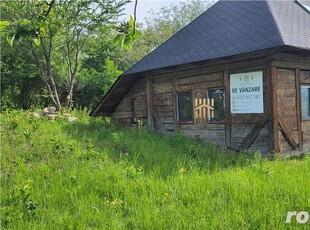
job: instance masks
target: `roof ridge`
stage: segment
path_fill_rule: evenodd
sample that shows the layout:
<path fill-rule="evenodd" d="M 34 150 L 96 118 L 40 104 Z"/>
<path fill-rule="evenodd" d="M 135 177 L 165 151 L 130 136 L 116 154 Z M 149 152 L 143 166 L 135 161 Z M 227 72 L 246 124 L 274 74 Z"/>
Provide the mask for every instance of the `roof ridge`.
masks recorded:
<path fill-rule="evenodd" d="M 294 0 L 294 2 L 295 2 L 300 6 L 308 13 L 310 14 L 310 2 L 309 4 L 309 5 L 308 5 L 303 2 L 299 0 Z"/>
<path fill-rule="evenodd" d="M 309 45 L 305 45 L 306 41 L 310 41 L 309 37 L 310 39 L 309 26 L 307 30 L 302 30 L 298 29 L 298 25 L 297 21 L 301 23 L 307 23 L 309 18 L 310 12 L 302 4 L 302 3 L 297 0 L 285 0 L 287 1 L 279 0 L 267 0 L 268 4 L 268 9 L 270 10 L 272 18 L 274 19 L 276 28 L 283 43 L 283 45 L 286 45 L 294 47 L 309 49 Z M 285 13 L 282 9 L 284 2 L 290 2 L 291 4 L 289 8 L 286 8 L 287 11 Z M 289 12 L 288 10 L 292 11 L 297 12 L 294 18 L 290 18 L 285 14 Z M 302 44 L 299 39 L 302 33 L 306 34 L 302 37 L 305 39 Z"/>
<path fill-rule="evenodd" d="M 272 13 L 272 10 L 270 4 L 270 3 L 275 0 L 262 0 L 260 1 L 265 1 L 268 7 L 269 11 L 270 14 L 273 19 L 273 22 L 275 26 L 277 29 L 278 36 L 279 36 L 281 40 L 283 45 L 285 45 L 285 42 L 283 36 L 281 32 L 281 29 L 278 23 L 278 22 L 275 17 L 275 14 Z"/>

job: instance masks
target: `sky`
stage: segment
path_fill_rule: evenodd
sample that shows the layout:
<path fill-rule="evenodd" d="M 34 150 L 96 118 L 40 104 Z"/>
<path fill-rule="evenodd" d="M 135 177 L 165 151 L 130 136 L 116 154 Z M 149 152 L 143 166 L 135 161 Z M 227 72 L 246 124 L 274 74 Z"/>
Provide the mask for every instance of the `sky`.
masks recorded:
<path fill-rule="evenodd" d="M 165 0 L 167 1 L 161 0 L 138 0 L 137 11 L 137 21 L 138 23 L 142 23 L 144 22 L 144 18 L 148 16 L 148 10 L 149 12 L 152 8 L 155 12 L 159 12 L 159 11 L 162 7 L 166 7 L 172 5 L 170 4 L 177 5 L 181 2 L 186 2 L 186 0 Z M 129 19 L 129 15 L 133 15 L 134 8 L 134 4 L 135 0 L 132 0 L 132 3 L 129 3 L 126 8 L 124 12 L 127 16 L 123 15 L 125 16 L 120 17 L 120 20 L 127 20 Z"/>

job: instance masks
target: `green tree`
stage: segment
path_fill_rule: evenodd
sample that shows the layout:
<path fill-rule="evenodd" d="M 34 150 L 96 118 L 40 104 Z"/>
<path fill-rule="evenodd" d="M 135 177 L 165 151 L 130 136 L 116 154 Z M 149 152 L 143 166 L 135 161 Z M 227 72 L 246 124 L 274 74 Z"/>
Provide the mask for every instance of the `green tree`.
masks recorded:
<path fill-rule="evenodd" d="M 87 107 L 94 108 L 116 79 L 122 72 L 119 68 L 115 63 L 115 59 L 117 61 L 119 49 L 114 45 L 113 40 L 113 35 L 106 36 L 105 34 L 101 34 L 99 33 L 97 37 L 92 37 L 90 41 L 86 44 L 84 52 L 85 57 L 82 60 L 78 79 L 76 83 L 74 105 L 81 107 Z"/>
<path fill-rule="evenodd" d="M 44 84 L 38 75 L 36 67 L 33 63 L 31 53 L 29 53 L 26 47 L 19 45 L 13 47 L 9 47 L 9 44 L 5 41 L 1 41 L 1 111 L 8 109 L 19 109 L 17 108 L 28 109 L 35 108 L 48 103 L 47 91 L 44 87 Z"/>
<path fill-rule="evenodd" d="M 73 90 L 78 74 L 82 58 L 84 46 L 90 37 L 96 36 L 99 27 L 110 31 L 111 26 L 115 24 L 117 17 L 121 12 L 128 0 L 121 0 L 117 1 L 107 0 L 79 1 L 71 1 L 67 0 L 59 1 L 23 1 L 7 1 L 1 2 L 2 20 L 1 24 L 2 32 L 2 37 L 4 34 L 11 45 L 16 40 L 27 48 L 33 59 L 40 78 L 44 83 L 49 94 L 49 96 L 54 105 L 59 109 L 63 106 L 68 109 L 73 99 Z M 60 96 L 64 93 L 64 97 Z"/>

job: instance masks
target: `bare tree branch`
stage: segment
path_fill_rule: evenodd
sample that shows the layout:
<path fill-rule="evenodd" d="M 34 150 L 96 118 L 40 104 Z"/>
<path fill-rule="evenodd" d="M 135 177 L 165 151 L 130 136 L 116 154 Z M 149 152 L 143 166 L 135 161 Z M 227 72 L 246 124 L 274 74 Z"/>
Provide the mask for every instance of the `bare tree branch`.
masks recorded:
<path fill-rule="evenodd" d="M 138 0 L 135 0 L 134 13 L 134 25 L 132 37 L 134 37 L 136 29 L 136 14 L 137 8 Z"/>

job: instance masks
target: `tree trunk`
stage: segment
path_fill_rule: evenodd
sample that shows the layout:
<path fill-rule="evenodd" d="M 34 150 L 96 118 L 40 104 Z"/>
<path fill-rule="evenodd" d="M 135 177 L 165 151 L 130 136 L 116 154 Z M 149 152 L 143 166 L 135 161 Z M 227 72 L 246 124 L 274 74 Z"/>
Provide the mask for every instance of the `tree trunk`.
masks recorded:
<path fill-rule="evenodd" d="M 51 65 L 50 64 L 46 65 L 48 66 L 48 70 L 46 74 L 45 74 L 41 64 L 38 57 L 37 56 L 34 49 L 32 47 L 32 54 L 34 58 L 35 63 L 40 76 L 40 77 L 44 83 L 48 91 L 52 102 L 58 110 L 61 108 L 61 104 L 59 98 L 56 85 L 55 84 L 53 77 L 51 75 Z M 50 84 L 46 78 L 48 78 L 51 80 L 52 86 L 52 88 Z M 50 75 L 50 76 L 46 77 L 46 75 Z"/>
<path fill-rule="evenodd" d="M 71 78 L 70 84 L 67 94 L 65 102 L 64 108 L 67 109 L 71 106 L 73 95 L 73 91 L 75 76 L 74 74 Z"/>

